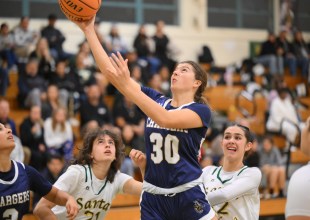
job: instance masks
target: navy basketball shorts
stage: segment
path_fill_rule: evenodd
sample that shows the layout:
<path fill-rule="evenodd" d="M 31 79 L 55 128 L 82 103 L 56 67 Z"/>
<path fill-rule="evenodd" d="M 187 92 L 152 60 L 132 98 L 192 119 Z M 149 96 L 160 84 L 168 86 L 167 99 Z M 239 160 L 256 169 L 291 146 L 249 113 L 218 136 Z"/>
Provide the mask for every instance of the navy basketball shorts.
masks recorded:
<path fill-rule="evenodd" d="M 198 185 L 186 191 L 180 193 L 163 195 L 156 195 L 143 191 L 141 198 L 142 198 L 140 205 L 141 211 L 141 220 L 200 220 L 198 219 L 208 220 L 212 218 L 215 214 L 207 200 L 205 192 L 202 186 Z"/>

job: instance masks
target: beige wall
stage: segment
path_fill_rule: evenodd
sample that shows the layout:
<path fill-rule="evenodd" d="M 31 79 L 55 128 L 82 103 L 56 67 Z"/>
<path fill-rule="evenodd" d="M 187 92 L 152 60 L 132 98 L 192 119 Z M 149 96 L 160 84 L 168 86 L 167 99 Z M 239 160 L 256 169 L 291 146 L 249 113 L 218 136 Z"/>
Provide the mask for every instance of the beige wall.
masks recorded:
<path fill-rule="evenodd" d="M 193 60 L 197 60 L 197 57 L 200 52 L 203 45 L 208 45 L 212 51 L 217 65 L 224 66 L 234 63 L 236 63 L 249 56 L 249 41 L 263 41 L 266 37 L 268 33 L 264 30 L 210 28 L 206 27 L 206 0 L 180 0 L 180 7 L 181 12 L 180 20 L 180 26 L 166 26 L 166 32 L 177 49 L 178 53 L 177 58 L 181 60 L 189 59 Z M 63 47 L 68 51 L 73 52 L 77 52 L 77 45 L 84 39 L 81 31 L 71 22 L 67 20 L 58 20 L 56 25 L 65 35 L 67 39 Z M 138 29 L 137 24 L 131 24 L 119 23 L 120 34 L 125 38 L 128 44 L 132 45 L 133 40 Z M 47 24 L 47 20 L 40 20 L 32 19 L 30 24 L 32 28 L 38 30 L 43 26 Z M 102 33 L 107 34 L 110 28 L 110 23 L 103 22 L 100 27 Z M 10 27 L 15 26 L 18 22 L 19 19 L 8 19 L 0 18 L 0 22 L 5 21 L 9 22 Z M 154 33 L 154 25 L 147 25 L 147 31 L 150 36 Z M 304 37 L 306 40 L 310 40 L 310 33 L 304 33 Z M 275 10 L 275 14 L 277 14 L 277 10 Z"/>

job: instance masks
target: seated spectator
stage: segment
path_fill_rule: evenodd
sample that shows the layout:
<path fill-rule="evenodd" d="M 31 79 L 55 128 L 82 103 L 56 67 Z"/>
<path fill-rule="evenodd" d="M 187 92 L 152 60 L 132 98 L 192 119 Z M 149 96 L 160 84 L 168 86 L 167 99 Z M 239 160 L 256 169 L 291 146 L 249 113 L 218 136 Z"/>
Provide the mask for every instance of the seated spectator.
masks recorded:
<path fill-rule="evenodd" d="M 297 75 L 296 74 L 297 67 L 297 63 L 294 49 L 292 43 L 288 41 L 286 37 L 287 33 L 287 31 L 282 29 L 277 38 L 276 41 L 277 46 L 282 50 L 282 54 L 284 61 L 284 65 L 288 66 L 290 71 L 290 74 L 293 76 Z"/>
<path fill-rule="evenodd" d="M 24 74 L 20 74 L 18 81 L 18 86 L 19 92 L 18 96 L 19 100 L 21 106 L 24 107 L 30 108 L 32 105 L 36 105 L 41 106 L 42 96 L 44 96 L 46 89 L 47 85 L 47 81 L 41 76 L 40 75 L 38 71 L 38 60 L 34 59 L 30 59 L 27 63 L 26 65 L 25 72 Z"/>
<path fill-rule="evenodd" d="M 149 71 L 150 77 L 159 71 L 159 68 L 161 64 L 160 60 L 156 57 L 154 55 L 155 49 L 155 45 L 153 39 L 147 35 L 145 25 L 141 25 L 139 28 L 138 34 L 136 36 L 133 43 L 133 46 L 137 54 L 137 55 L 140 65 L 142 61 L 147 62 L 147 64 Z"/>
<path fill-rule="evenodd" d="M 46 164 L 46 148 L 44 140 L 44 135 L 43 120 L 41 116 L 41 107 L 39 106 L 32 106 L 30 109 L 29 116 L 26 117 L 22 122 L 20 126 L 20 135 L 21 141 L 23 146 L 25 146 L 29 148 L 31 152 L 31 155 L 29 165 L 30 165 L 39 171 L 43 170 L 45 168 Z"/>
<path fill-rule="evenodd" d="M 59 90 L 59 97 L 60 101 L 64 106 L 68 106 L 69 98 L 74 99 L 74 103 L 79 103 L 79 100 L 80 94 L 84 93 L 83 88 L 84 87 L 80 86 L 78 76 L 72 73 L 73 72 L 68 71 L 68 68 L 67 61 L 63 60 L 61 60 L 56 63 L 56 67 L 54 72 L 52 72 L 50 80 L 50 84 L 53 84 L 57 86 Z"/>
<path fill-rule="evenodd" d="M 286 178 L 285 167 L 283 164 L 283 160 L 280 152 L 278 148 L 274 146 L 272 138 L 268 136 L 263 138 L 262 147 L 260 151 L 259 150 L 260 165 L 263 175 L 263 184 L 264 188 L 268 190 L 265 198 L 274 197 L 283 197 L 284 195 L 285 184 Z M 276 189 L 278 189 L 278 193 L 276 195 Z"/>
<path fill-rule="evenodd" d="M 86 92 L 86 100 L 82 101 L 81 103 L 80 110 L 81 126 L 82 130 L 88 131 L 90 125 L 95 123 L 97 126 L 102 127 L 108 125 L 112 125 L 112 117 L 110 111 L 105 103 L 104 103 L 102 94 L 98 85 L 96 84 L 92 84 L 87 87 Z"/>
<path fill-rule="evenodd" d="M 169 54 L 173 48 L 169 48 L 169 45 L 171 45 L 171 42 L 167 35 L 166 35 L 164 30 L 165 24 L 166 23 L 162 20 L 158 20 L 156 23 L 156 28 L 154 36 L 151 38 L 154 40 L 155 44 L 155 57 L 156 57 L 161 61 L 161 65 L 163 66 L 167 66 L 170 71 L 168 72 L 173 72 L 174 68 L 176 64 L 176 61 L 169 56 Z"/>
<path fill-rule="evenodd" d="M 253 133 L 253 138 L 252 147 L 245 156 L 244 160 L 244 164 L 249 167 L 260 167 L 260 154 L 258 150 L 258 142 L 257 138 Z"/>
<path fill-rule="evenodd" d="M 309 73 L 309 69 L 310 51 L 310 47 L 309 49 L 304 39 L 301 31 L 296 31 L 294 35 L 294 39 L 293 44 L 294 49 L 297 59 L 297 63 L 301 68 L 302 75 L 306 80 L 307 78 Z"/>
<path fill-rule="evenodd" d="M 5 96 L 7 91 L 8 85 L 9 87 L 9 70 L 6 57 L 2 54 L 0 54 L 0 96 Z"/>
<path fill-rule="evenodd" d="M 300 135 L 300 130 L 305 126 L 303 122 L 301 122 L 299 118 L 295 108 L 289 95 L 288 90 L 286 87 L 278 89 L 278 96 L 271 101 L 271 107 L 270 105 L 269 115 L 266 126 L 267 130 L 273 132 L 278 132 L 284 135 L 291 144 L 295 145 L 299 145 Z"/>
<path fill-rule="evenodd" d="M 17 133 L 15 121 L 9 117 L 10 111 L 10 107 L 9 103 L 6 99 L 2 98 L 0 98 L 0 123 L 4 125 L 9 126 L 12 131 L 12 135 L 13 133 L 16 137 L 18 135 Z"/>
<path fill-rule="evenodd" d="M 55 67 L 55 60 L 51 55 L 48 43 L 46 38 L 42 37 L 37 42 L 35 50 L 30 53 L 29 57 L 30 59 L 34 58 L 38 60 L 39 62 L 38 72 L 39 72 L 44 79 L 49 80 L 50 78 L 51 72 L 54 71 Z"/>
<path fill-rule="evenodd" d="M 37 42 L 39 35 L 36 31 L 31 30 L 29 27 L 30 20 L 29 17 L 24 16 L 22 17 L 21 17 L 19 25 L 13 29 L 13 33 L 15 46 L 14 51 L 16 55 L 18 64 L 18 72 L 24 72 L 24 69 L 25 65 L 28 61 L 28 57 L 30 53 L 34 50 L 36 42 Z"/>
<path fill-rule="evenodd" d="M 51 117 L 47 118 L 44 122 L 44 138 L 47 148 L 48 154 L 59 154 L 64 157 L 66 164 L 68 164 L 72 158 L 73 142 L 74 136 L 73 138 L 73 133 L 71 125 L 67 118 L 67 111 L 64 107 L 59 107 L 54 109 Z"/>
<path fill-rule="evenodd" d="M 64 51 L 63 47 L 63 43 L 64 43 L 66 39 L 65 37 L 59 29 L 55 27 L 56 22 L 58 17 L 54 14 L 50 14 L 49 16 L 48 14 L 48 25 L 44 27 L 41 31 L 41 36 L 47 39 L 51 54 L 55 60 L 68 59 L 72 56 L 72 55 Z"/>
<path fill-rule="evenodd" d="M 65 107 L 66 106 L 62 104 L 64 103 L 60 103 L 59 91 L 57 86 L 55 85 L 50 84 L 47 89 L 46 96 L 45 100 L 42 102 L 41 109 L 42 116 L 43 120 L 45 120 L 49 117 L 51 117 L 53 111 L 61 106 Z"/>
<path fill-rule="evenodd" d="M 214 59 L 212 53 L 210 49 L 207 45 L 204 45 L 202 49 L 202 53 L 198 56 L 198 59 L 199 63 L 208 64 L 209 64 L 210 67 L 214 65 Z"/>
<path fill-rule="evenodd" d="M 57 180 L 64 172 L 65 168 L 65 164 L 62 156 L 58 155 L 59 154 L 55 154 L 53 155 L 49 155 L 47 158 L 47 164 L 46 168 L 42 171 L 42 176 L 46 178 L 50 183 L 54 184 Z"/>
<path fill-rule="evenodd" d="M 89 45 L 87 41 L 83 41 L 80 45 L 79 43 L 79 49 L 78 53 L 80 53 L 84 54 L 84 58 L 83 61 L 85 65 L 85 67 L 91 70 L 95 71 L 96 69 L 96 64 L 93 56 L 90 49 Z"/>
<path fill-rule="evenodd" d="M 107 45 L 108 52 L 113 53 L 119 52 L 124 56 L 125 56 L 128 50 L 128 46 L 126 42 L 122 36 L 120 35 L 119 30 L 117 24 L 112 24 L 111 27 L 110 31 L 107 37 L 106 38 L 106 47 Z"/>
<path fill-rule="evenodd" d="M 83 92 L 84 92 L 85 87 L 87 87 L 87 85 L 96 83 L 96 79 L 95 75 L 96 73 L 94 69 L 88 67 L 85 62 L 84 62 L 86 58 L 86 54 L 82 52 L 79 52 L 75 57 L 75 62 L 70 68 L 71 73 L 78 79 L 79 85 L 81 87 L 80 91 Z"/>
<path fill-rule="evenodd" d="M 260 63 L 267 67 L 268 67 L 270 73 L 274 76 L 279 75 L 277 74 L 283 75 L 284 71 L 284 66 L 282 54 L 284 52 L 279 48 L 277 47 L 276 42 L 276 38 L 274 34 L 273 33 L 269 33 L 266 41 L 262 43 L 261 48 L 260 55 L 253 60 L 257 63 Z"/>
<path fill-rule="evenodd" d="M 9 27 L 7 23 L 2 23 L 0 29 L 0 55 L 4 57 L 4 58 L 7 62 L 7 68 L 10 69 L 15 65 L 17 64 L 17 59 L 14 50 L 15 43 L 13 34 L 10 32 Z"/>

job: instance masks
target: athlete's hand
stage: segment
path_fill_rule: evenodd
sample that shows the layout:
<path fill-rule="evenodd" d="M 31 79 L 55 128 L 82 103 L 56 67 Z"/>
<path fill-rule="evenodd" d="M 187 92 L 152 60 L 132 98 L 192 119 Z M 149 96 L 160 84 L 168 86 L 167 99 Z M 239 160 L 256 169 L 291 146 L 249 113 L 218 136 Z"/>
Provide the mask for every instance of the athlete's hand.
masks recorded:
<path fill-rule="evenodd" d="M 110 60 L 112 64 L 116 71 L 112 77 L 113 77 L 113 82 L 117 84 L 121 87 L 123 87 L 127 85 L 129 81 L 130 77 L 130 72 L 128 66 L 128 59 L 124 60 L 122 56 L 118 51 L 117 54 L 112 53 Z"/>
<path fill-rule="evenodd" d="M 75 197 L 70 196 L 69 197 L 66 203 L 67 214 L 67 218 L 71 220 L 75 219 L 76 215 L 78 214 L 79 209 L 75 199 L 73 198 Z"/>
<path fill-rule="evenodd" d="M 74 23 L 84 32 L 85 32 L 90 29 L 91 29 L 95 30 L 94 25 L 96 16 L 93 16 L 90 20 L 82 21 L 70 20 Z"/>
<path fill-rule="evenodd" d="M 138 150 L 134 149 L 131 150 L 129 155 L 134 164 L 134 165 L 138 166 L 141 170 L 141 171 L 145 169 L 146 163 L 146 157 L 144 153 Z"/>

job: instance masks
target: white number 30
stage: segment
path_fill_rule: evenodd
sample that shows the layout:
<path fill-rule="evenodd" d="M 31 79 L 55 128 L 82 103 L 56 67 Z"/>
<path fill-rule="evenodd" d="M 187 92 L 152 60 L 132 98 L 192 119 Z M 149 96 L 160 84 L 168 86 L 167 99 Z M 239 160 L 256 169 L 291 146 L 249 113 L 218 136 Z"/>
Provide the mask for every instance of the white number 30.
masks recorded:
<path fill-rule="evenodd" d="M 153 153 L 151 153 L 151 159 L 155 162 L 153 163 L 158 164 L 165 160 L 170 164 L 175 164 L 180 160 L 180 156 L 178 152 L 179 148 L 179 140 L 176 136 L 168 134 L 165 138 L 159 133 L 152 133 L 150 136 L 150 141 L 152 142 L 153 146 Z"/>

